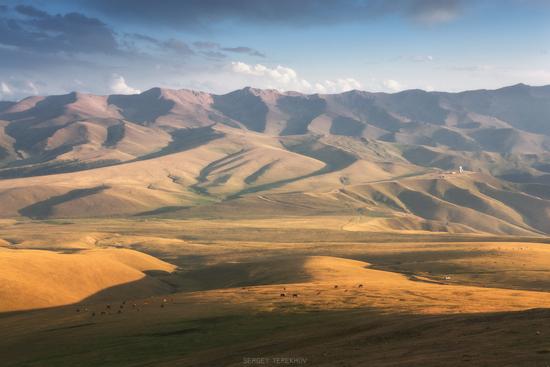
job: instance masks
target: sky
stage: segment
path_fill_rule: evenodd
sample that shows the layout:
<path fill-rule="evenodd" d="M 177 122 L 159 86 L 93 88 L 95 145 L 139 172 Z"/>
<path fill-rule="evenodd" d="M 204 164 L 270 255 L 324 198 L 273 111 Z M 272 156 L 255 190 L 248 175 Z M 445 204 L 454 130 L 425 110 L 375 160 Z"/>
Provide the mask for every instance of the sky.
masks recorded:
<path fill-rule="evenodd" d="M 198 90 L 221 94 L 247 86 L 313 93 L 336 93 L 352 89 L 392 92 L 415 88 L 451 92 L 475 89 L 492 89 L 519 83 L 534 85 L 550 84 L 550 0 L 231 0 L 0 0 L 0 100 L 18 100 L 31 95 L 64 94 L 73 91 L 97 94 L 134 94 L 155 87 Z"/>

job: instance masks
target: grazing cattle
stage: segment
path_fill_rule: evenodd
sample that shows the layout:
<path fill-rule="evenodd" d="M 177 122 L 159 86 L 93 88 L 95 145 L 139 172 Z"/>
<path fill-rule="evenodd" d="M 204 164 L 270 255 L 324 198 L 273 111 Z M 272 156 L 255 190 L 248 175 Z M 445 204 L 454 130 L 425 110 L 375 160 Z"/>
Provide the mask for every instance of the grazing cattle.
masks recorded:
<path fill-rule="evenodd" d="M 298 297 L 298 294 L 294 293 L 292 296 L 294 297 Z"/>
<path fill-rule="evenodd" d="M 76 311 L 78 314 L 80 311 L 80 309 L 77 308 Z"/>
<path fill-rule="evenodd" d="M 163 308 L 166 306 L 163 304 L 161 304 L 160 307 Z"/>
<path fill-rule="evenodd" d="M 106 309 L 111 309 L 111 307 L 108 303 L 106 306 Z"/>
<path fill-rule="evenodd" d="M 94 317 L 95 317 L 96 313 L 94 312 L 92 312 L 91 316 Z"/>
<path fill-rule="evenodd" d="M 338 285 L 336 285 L 335 284 L 334 289 L 338 289 Z"/>
<path fill-rule="evenodd" d="M 285 297 L 285 293 L 281 293 L 280 296 L 281 297 Z"/>
<path fill-rule="evenodd" d="M 363 286 L 364 285 L 360 284 L 359 283 L 358 288 L 363 288 Z"/>

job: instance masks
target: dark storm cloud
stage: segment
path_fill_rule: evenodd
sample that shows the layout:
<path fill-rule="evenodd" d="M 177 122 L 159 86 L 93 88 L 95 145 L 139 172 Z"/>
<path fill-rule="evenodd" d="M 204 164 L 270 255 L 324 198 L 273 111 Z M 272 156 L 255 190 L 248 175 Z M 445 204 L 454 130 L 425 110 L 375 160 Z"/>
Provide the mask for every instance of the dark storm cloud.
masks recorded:
<path fill-rule="evenodd" d="M 147 42 L 156 46 L 155 50 L 166 53 L 173 53 L 179 56 L 189 56 L 195 53 L 189 45 L 183 41 L 173 38 L 161 40 L 144 34 L 133 34 L 118 38 L 115 31 L 100 19 L 94 18 L 81 13 L 73 12 L 65 14 L 51 14 L 41 9 L 25 5 L 17 5 L 13 14 L 5 13 L 0 13 L 0 45 L 9 46 L 20 50 L 42 53 L 92 54 L 90 53 L 115 55 L 126 57 L 143 55 L 143 51 L 132 42 L 127 42 L 129 38 L 134 41 Z"/>
<path fill-rule="evenodd" d="M 39 18 L 44 18 L 49 17 L 47 13 L 31 6 L 21 5 L 15 6 L 15 10 L 19 13 L 27 16 Z"/>
<path fill-rule="evenodd" d="M 0 16 L 0 44 L 36 52 L 49 53 L 63 52 L 70 53 L 114 53 L 119 51 L 119 46 L 115 38 L 114 32 L 105 24 L 98 19 L 89 17 L 83 14 L 74 12 L 62 15 L 61 14 L 53 15 L 31 6 L 18 6 L 14 9 L 21 16 L 17 17 Z"/>
<path fill-rule="evenodd" d="M 217 58 L 224 58 L 227 56 L 221 52 L 244 54 L 251 56 L 260 57 L 266 57 L 265 54 L 253 48 L 248 47 L 244 46 L 232 47 L 222 47 L 219 43 L 206 41 L 198 41 L 193 43 L 193 46 L 197 49 L 202 51 L 201 54 L 206 55 L 210 57 Z"/>
<path fill-rule="evenodd" d="M 134 40 L 145 42 L 154 45 L 159 51 L 166 52 L 172 52 L 176 53 L 180 55 L 185 55 L 189 56 L 195 54 L 195 53 L 187 43 L 183 41 L 179 40 L 173 38 L 165 40 L 161 40 L 147 35 L 136 33 L 131 34 L 126 34 L 126 36 Z"/>
<path fill-rule="evenodd" d="M 202 41 L 198 41 L 193 43 L 193 46 L 199 49 L 218 49 L 221 47 L 219 43 L 214 42 Z"/>
<path fill-rule="evenodd" d="M 455 17 L 460 12 L 463 5 L 473 0 L 351 0 L 344 1 L 328 0 L 242 0 L 235 1 L 221 0 L 166 0 L 158 2 L 147 0 L 80 0 L 83 5 L 103 12 L 110 17 L 140 21 L 154 22 L 160 25 L 181 28 L 207 27 L 222 21 L 240 21 L 256 23 L 268 23 L 301 26 L 321 25 L 351 22 L 360 22 L 385 15 L 396 14 L 422 22 L 445 22 Z"/>
<path fill-rule="evenodd" d="M 221 50 L 228 52 L 244 54 L 247 54 L 251 56 L 265 57 L 266 55 L 256 50 L 249 47 L 240 46 L 238 47 L 229 47 L 221 48 Z"/>
<path fill-rule="evenodd" d="M 126 36 L 130 37 L 136 40 L 148 42 L 153 44 L 157 44 L 160 42 L 157 39 L 150 36 L 138 33 L 135 33 L 131 34 L 127 34 Z"/>
<path fill-rule="evenodd" d="M 213 51 L 209 50 L 211 51 L 201 51 L 201 54 L 209 58 L 219 60 L 224 59 L 228 56 L 227 55 L 221 52 L 217 51 Z"/>
<path fill-rule="evenodd" d="M 181 55 L 190 55 L 194 54 L 194 52 L 185 42 L 178 40 L 174 39 L 170 39 L 165 41 L 161 42 L 162 47 L 163 47 L 167 50 L 173 51 Z"/>

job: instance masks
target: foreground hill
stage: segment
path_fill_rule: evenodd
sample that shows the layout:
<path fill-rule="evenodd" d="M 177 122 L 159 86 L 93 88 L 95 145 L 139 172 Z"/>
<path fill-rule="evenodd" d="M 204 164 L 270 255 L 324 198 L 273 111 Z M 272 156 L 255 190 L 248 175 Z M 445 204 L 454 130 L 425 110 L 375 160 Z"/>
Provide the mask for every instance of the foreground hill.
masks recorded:
<path fill-rule="evenodd" d="M 169 220 L 116 218 L 33 221 L 29 220 L 0 220 L 0 352 L 7 366 L 242 366 L 245 358 L 299 358 L 314 366 L 464 366 L 545 366 L 548 352 L 550 290 L 550 273 L 547 268 L 550 255 L 547 238 L 413 233 L 362 233 L 365 223 L 340 216 L 308 217 L 295 216 L 286 218 L 234 220 Z"/>
<path fill-rule="evenodd" d="M 133 215 L 181 217 L 303 215 L 343 215 L 355 218 L 346 228 L 466 232 L 530 235 L 550 233 L 550 157 L 547 151 L 550 140 L 550 86 L 532 87 L 521 84 L 500 89 L 447 93 L 412 90 L 391 94 L 354 91 L 331 95 L 314 95 L 247 88 L 222 95 L 183 90 L 152 89 L 138 95 L 99 96 L 75 93 L 60 96 L 30 97 L 16 103 L 1 103 L 0 110 L 0 216 L 33 218 L 80 217 L 115 215 Z M 465 173 L 458 173 L 458 166 L 464 166 Z"/>
<path fill-rule="evenodd" d="M 17 250 L 0 247 L 1 280 L 0 293 L 0 312 L 58 306 L 77 302 L 103 291 L 100 299 L 105 300 L 133 297 L 142 297 L 169 292 L 170 288 L 165 284 L 147 275 L 146 272 L 154 271 L 171 272 L 176 267 L 148 255 L 135 251 L 124 249 L 112 249 L 92 250 L 75 253 L 60 253 L 36 250 Z"/>

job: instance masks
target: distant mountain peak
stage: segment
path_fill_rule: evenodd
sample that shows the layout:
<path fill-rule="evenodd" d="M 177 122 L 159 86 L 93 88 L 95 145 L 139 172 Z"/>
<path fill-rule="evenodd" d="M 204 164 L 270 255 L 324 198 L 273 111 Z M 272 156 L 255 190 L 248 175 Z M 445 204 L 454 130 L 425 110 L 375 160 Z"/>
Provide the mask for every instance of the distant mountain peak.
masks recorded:
<path fill-rule="evenodd" d="M 500 90 L 526 90 L 534 87 L 531 86 L 523 83 L 519 83 L 509 86 L 507 86 L 497 89 L 497 91 Z"/>
<path fill-rule="evenodd" d="M 153 87 L 141 93 L 140 94 L 140 95 L 145 96 L 157 97 L 157 98 L 163 95 L 164 91 L 164 89 L 159 87 Z"/>
<path fill-rule="evenodd" d="M 232 92 L 226 93 L 228 94 L 236 92 L 239 94 L 250 94 L 256 96 L 267 96 L 280 95 L 287 94 L 275 89 L 262 89 L 248 86 L 241 89 Z M 298 92 L 293 92 L 296 93 Z"/>

